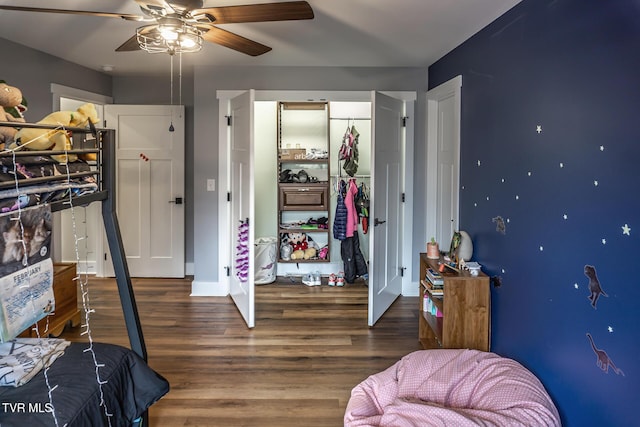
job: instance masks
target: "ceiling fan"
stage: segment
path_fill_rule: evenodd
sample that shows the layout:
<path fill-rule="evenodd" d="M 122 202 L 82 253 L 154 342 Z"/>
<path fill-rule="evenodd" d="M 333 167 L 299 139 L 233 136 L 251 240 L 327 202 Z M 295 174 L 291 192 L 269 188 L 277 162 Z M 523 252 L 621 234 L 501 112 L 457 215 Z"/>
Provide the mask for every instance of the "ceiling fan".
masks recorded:
<path fill-rule="evenodd" d="M 116 49 L 117 52 L 143 50 L 153 53 L 164 52 L 171 54 L 186 52 L 194 52 L 200 49 L 203 40 L 223 46 L 251 56 L 257 56 L 269 52 L 272 48 L 218 27 L 213 24 L 224 24 L 313 19 L 314 13 L 307 1 L 296 1 L 203 8 L 204 0 L 134 0 L 141 8 L 143 15 L 137 15 L 90 11 L 0 5 L 0 10 L 85 15 L 118 18 L 145 24 L 137 29 L 135 34 Z"/>

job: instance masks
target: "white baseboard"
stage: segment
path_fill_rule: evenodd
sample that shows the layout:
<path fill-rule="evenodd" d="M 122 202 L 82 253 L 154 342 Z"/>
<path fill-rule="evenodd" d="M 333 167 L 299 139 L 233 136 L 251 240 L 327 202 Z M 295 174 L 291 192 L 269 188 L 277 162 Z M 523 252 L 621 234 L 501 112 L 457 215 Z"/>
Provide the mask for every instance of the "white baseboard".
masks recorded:
<path fill-rule="evenodd" d="M 225 296 L 229 295 L 229 290 L 227 286 L 218 282 L 214 282 L 192 281 L 192 291 L 190 296 Z"/>
<path fill-rule="evenodd" d="M 406 285 L 403 285 L 402 294 L 404 296 L 411 297 L 415 297 L 419 296 L 419 287 L 420 285 L 416 282 L 411 282 L 408 289 Z"/>

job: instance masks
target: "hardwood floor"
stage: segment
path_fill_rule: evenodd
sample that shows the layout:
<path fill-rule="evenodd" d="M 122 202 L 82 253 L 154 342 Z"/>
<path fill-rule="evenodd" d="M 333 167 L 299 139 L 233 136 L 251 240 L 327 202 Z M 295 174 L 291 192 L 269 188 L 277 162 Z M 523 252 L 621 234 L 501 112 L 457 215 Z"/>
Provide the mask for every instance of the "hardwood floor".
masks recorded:
<path fill-rule="evenodd" d="M 189 280 L 133 279 L 137 302 L 151 366 L 169 380 L 172 390 L 150 409 L 151 427 L 204 426 L 272 426 L 282 427 L 341 426 L 344 412 L 352 388 L 369 375 L 385 369 L 407 353 L 418 349 L 418 297 L 400 297 L 374 328 L 367 327 L 367 288 L 361 284 L 348 285 L 343 288 L 323 286 L 310 288 L 298 283 L 279 282 L 275 284 L 256 286 L 256 327 L 249 330 L 229 297 L 190 297 L 191 284 Z M 91 279 L 89 283 L 91 306 L 95 311 L 90 320 L 93 340 L 129 346 L 115 282 L 110 279 Z M 85 341 L 78 327 L 64 331 L 62 337 L 74 341 Z"/>

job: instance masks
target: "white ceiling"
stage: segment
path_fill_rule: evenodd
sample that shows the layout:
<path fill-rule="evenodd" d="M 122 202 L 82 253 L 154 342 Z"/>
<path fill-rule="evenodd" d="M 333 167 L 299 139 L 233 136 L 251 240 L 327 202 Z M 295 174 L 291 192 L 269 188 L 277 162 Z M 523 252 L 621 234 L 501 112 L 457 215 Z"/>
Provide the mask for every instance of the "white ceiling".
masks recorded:
<path fill-rule="evenodd" d="M 322 66 L 427 67 L 518 3 L 521 0 L 308 0 L 315 13 L 314 20 L 219 25 L 223 28 L 271 47 L 272 51 L 258 57 L 252 57 L 220 46 L 207 43 L 203 50 L 195 54 L 183 55 L 183 66 L 198 65 L 233 66 Z M 167 55 L 146 53 L 141 51 L 115 53 L 115 49 L 136 32 L 137 23 L 114 18 L 21 12 L 0 10 L 0 38 L 4 38 L 99 71 L 104 64 L 115 67 L 111 74 L 118 75 L 165 72 L 170 61 Z M 135 14 L 141 15 L 140 9 L 133 0 L 0 0 L 0 4 L 8 5 Z M 273 2 L 265 0 L 204 0 L 204 7 L 237 5 Z M 10 59 L 3 58 L 3 67 L 11 63 Z"/>

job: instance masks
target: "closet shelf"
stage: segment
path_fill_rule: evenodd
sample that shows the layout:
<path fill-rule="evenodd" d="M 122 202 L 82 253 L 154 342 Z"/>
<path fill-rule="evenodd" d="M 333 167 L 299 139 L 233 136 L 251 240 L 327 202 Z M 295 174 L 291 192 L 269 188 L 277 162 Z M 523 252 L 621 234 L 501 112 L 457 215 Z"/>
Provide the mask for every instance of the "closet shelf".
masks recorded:
<path fill-rule="evenodd" d="M 278 263 L 301 264 L 328 263 L 329 259 L 331 236 L 328 229 L 303 227 L 299 226 L 289 227 L 282 224 L 305 217 L 326 217 L 329 224 L 331 161 L 329 138 L 329 104 L 325 102 L 279 102 L 277 112 L 277 126 L 278 130 L 277 141 L 278 233 L 280 243 L 288 233 L 301 233 L 312 235 L 318 244 L 328 248 L 326 258 L 284 260 L 278 258 Z M 294 145 L 298 148 L 289 148 Z"/>
<path fill-rule="evenodd" d="M 292 233 L 327 233 L 331 230 L 327 229 L 320 229 L 300 228 L 279 228 L 279 233 L 283 234 Z"/>
<path fill-rule="evenodd" d="M 312 259 L 304 260 L 306 259 L 287 260 L 279 259 L 278 261 L 279 263 L 298 264 L 322 263 L 328 263 L 330 259 Z"/>

